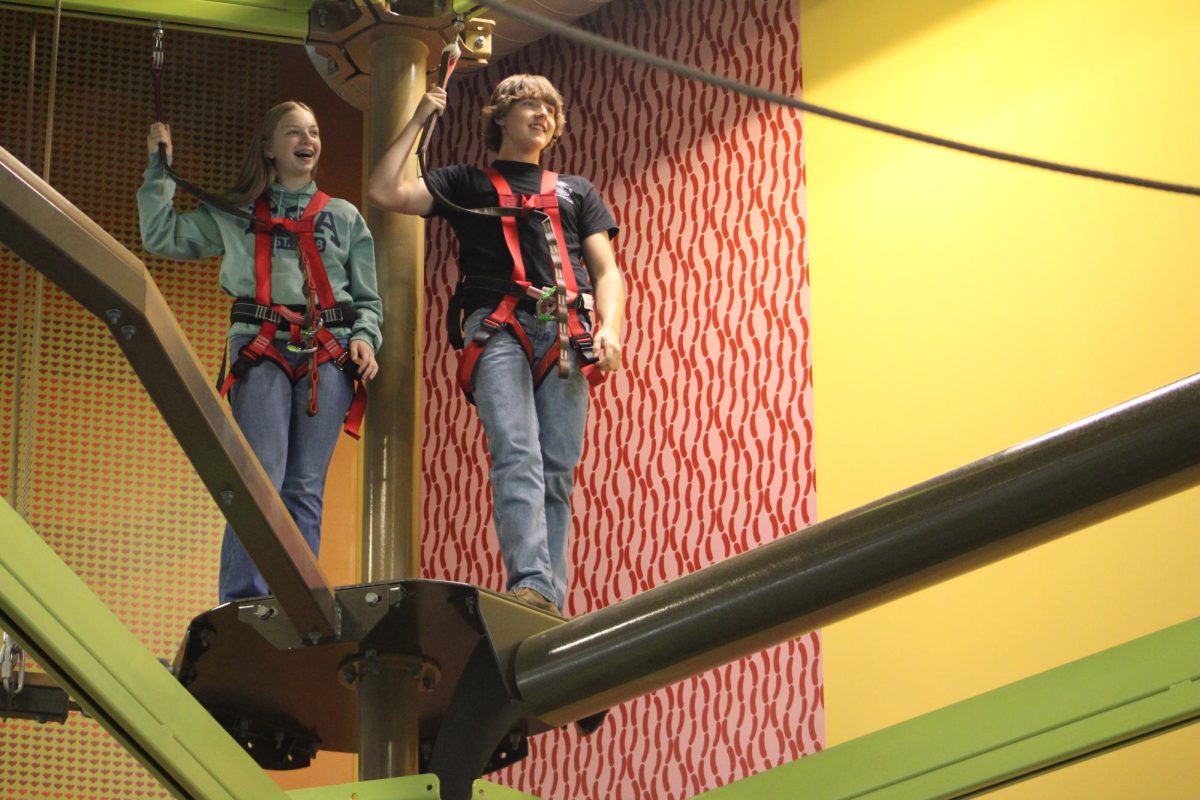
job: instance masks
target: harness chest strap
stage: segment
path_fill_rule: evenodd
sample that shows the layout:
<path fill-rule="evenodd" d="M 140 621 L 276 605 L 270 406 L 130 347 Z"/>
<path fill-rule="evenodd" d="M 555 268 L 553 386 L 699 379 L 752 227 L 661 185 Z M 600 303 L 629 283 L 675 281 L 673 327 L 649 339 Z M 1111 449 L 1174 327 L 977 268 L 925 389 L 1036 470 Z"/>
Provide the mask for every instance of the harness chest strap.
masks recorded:
<path fill-rule="evenodd" d="M 558 173 L 543 170 L 539 195 L 515 195 L 503 176 L 492 167 L 482 170 L 496 189 L 501 207 L 529 209 L 533 214 L 541 214 L 548 224 L 543 224 L 552 258 L 557 257 L 556 278 L 561 278 L 557 287 L 559 339 L 536 364 L 533 349 L 523 328 L 515 318 L 515 311 L 523 295 L 506 293 L 461 353 L 457 376 L 460 387 L 470 400 L 474 392 L 473 375 L 476 364 L 488 340 L 499 330 L 506 329 L 516 337 L 530 362 L 535 387 L 539 385 L 556 362 L 565 362 L 568 355 L 564 343 L 581 353 L 581 370 L 591 386 L 600 383 L 604 378 L 591 351 L 592 337 L 579 319 L 577 303 L 568 301 L 578 297 L 578 286 L 569 261 L 563 266 L 561 260 L 567 256 L 556 191 Z M 513 262 L 512 282 L 516 287 L 530 288 L 521 252 L 517 216 L 502 216 L 500 220 L 503 234 Z"/>
<path fill-rule="evenodd" d="M 315 218 L 330 199 L 324 192 L 316 191 L 299 220 L 271 218 L 269 205 L 265 196 L 261 196 L 255 203 L 255 302 L 275 313 L 264 319 L 255 337 L 239 353 L 221 387 L 220 393 L 224 397 L 247 369 L 268 360 L 280 367 L 294 384 L 308 374 L 310 382 L 309 415 L 318 413 L 317 393 L 320 377 L 318 365 L 330 361 L 340 370 L 344 370 L 350 354 L 321 322 L 327 312 L 338 307 L 314 236 Z M 302 316 L 283 305 L 271 305 L 271 277 L 273 237 L 278 230 L 291 234 L 297 243 L 297 251 L 304 273 L 309 304 L 308 313 Z M 313 344 L 311 361 L 305 361 L 294 367 L 272 346 L 280 324 L 279 319 L 288 324 L 292 342 L 300 343 L 306 338 Z M 345 420 L 344 431 L 355 439 L 359 437 L 367 399 L 364 382 L 356 381 L 355 394 Z M 314 326 L 317 330 L 305 329 L 306 325 Z"/>

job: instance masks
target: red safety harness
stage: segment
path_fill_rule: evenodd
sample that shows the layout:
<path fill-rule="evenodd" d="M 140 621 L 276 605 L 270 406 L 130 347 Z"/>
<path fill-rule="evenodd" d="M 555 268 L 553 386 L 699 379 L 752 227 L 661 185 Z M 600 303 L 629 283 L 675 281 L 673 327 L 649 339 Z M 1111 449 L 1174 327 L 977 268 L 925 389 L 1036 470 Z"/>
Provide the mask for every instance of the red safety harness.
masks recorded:
<path fill-rule="evenodd" d="M 548 374 L 552 365 L 557 361 L 559 378 L 568 378 L 570 371 L 572 349 L 580 354 L 581 370 L 591 386 L 598 384 L 606 377 L 598 368 L 591 335 L 579 319 L 579 310 L 592 308 L 592 296 L 580 294 L 563 235 L 556 190 L 558 174 L 543 170 L 539 194 L 533 195 L 515 195 L 501 174 L 493 168 L 483 170 L 497 192 L 499 203 L 497 207 L 465 208 L 444 197 L 434 184 L 426 183 L 427 188 L 444 207 L 461 213 L 499 218 L 514 267 L 511 282 L 477 276 L 461 277 L 451 302 L 447 322 L 448 337 L 455 350 L 461 350 L 457 378 L 468 400 L 473 401 L 475 367 L 486 344 L 497 331 L 506 329 L 518 339 L 529 360 L 536 388 Z M 545 238 L 556 283 L 555 287 L 535 288 L 527 279 L 519 242 L 518 219 L 534 221 L 540 225 Z M 515 316 L 518 304 L 527 299 L 537 300 L 536 310 L 540 320 L 556 320 L 559 338 L 540 360 L 536 358 L 527 335 Z M 468 344 L 463 348 L 461 321 L 461 301 L 465 291 L 498 296 L 500 300 Z M 457 37 L 442 49 L 436 83 L 444 89 L 461 55 Z M 428 175 L 426 160 L 428 144 L 439 112 L 434 112 L 424 121 L 417 147 L 417 157 L 421 175 Z M 462 36 L 461 15 L 456 26 Z"/>
<path fill-rule="evenodd" d="M 540 213 L 549 219 L 554 241 L 548 243 L 555 268 L 556 287 L 536 288 L 528 281 L 520 247 L 517 216 L 509 214 L 499 218 L 506 243 L 513 261 L 512 277 L 497 306 L 483 321 L 481 326 L 461 353 L 457 375 L 459 385 L 470 401 L 474 391 L 473 374 L 479 358 L 488 341 L 500 330 L 507 330 L 515 336 L 529 359 L 535 388 L 540 385 L 555 363 L 559 364 L 559 377 L 566 377 L 570 367 L 570 349 L 580 353 L 581 370 L 591 386 L 599 384 L 605 377 L 596 364 L 598 360 L 592 350 L 592 337 L 579 318 L 579 308 L 590 308 L 590 296 L 580 295 L 564 239 L 556 191 L 558 173 L 543 170 L 539 195 L 515 195 L 503 176 L 491 166 L 483 170 L 498 194 L 500 208 L 522 209 L 532 215 Z M 539 319 L 557 319 L 559 331 L 558 339 L 541 359 L 536 359 L 530 340 L 515 315 L 519 303 L 526 298 L 537 299 Z M 471 284 L 468 278 L 460 286 Z"/>
<path fill-rule="evenodd" d="M 324 324 L 326 320 L 339 317 L 339 305 L 334 296 L 314 235 L 315 217 L 331 198 L 317 190 L 299 220 L 271 218 L 269 205 L 264 195 L 255 203 L 256 269 L 256 292 L 253 313 L 262 323 L 255 338 L 241 349 L 221 387 L 221 395 L 225 396 L 236 381 L 250 368 L 268 360 L 280 367 L 294 384 L 308 375 L 310 383 L 309 416 L 318 414 L 317 390 L 320 379 L 319 365 L 328 361 L 344 372 L 349 361 L 349 353 Z M 298 256 L 305 276 L 305 292 L 309 308 L 304 312 L 298 312 L 286 306 L 271 303 L 272 250 L 274 235 L 281 232 L 289 234 L 296 240 Z M 367 399 L 365 384 L 355 376 L 355 394 L 345 420 L 344 432 L 358 439 Z M 273 346 L 276 333 L 285 324 L 290 334 L 288 349 L 313 356 L 295 367 Z"/>

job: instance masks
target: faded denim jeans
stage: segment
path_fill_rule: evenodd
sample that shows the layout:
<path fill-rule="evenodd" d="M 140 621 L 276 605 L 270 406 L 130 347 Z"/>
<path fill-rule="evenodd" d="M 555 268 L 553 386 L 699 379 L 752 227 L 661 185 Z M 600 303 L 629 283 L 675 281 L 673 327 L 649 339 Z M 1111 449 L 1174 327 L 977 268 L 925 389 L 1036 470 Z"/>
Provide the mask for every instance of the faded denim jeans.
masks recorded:
<path fill-rule="evenodd" d="M 310 382 L 307 374 L 293 385 L 287 375 L 275 364 L 265 362 L 250 368 L 233 386 L 229 395 L 233 416 L 315 556 L 319 552 L 324 486 L 331 458 L 353 395 L 353 379 L 328 362 L 321 365 L 318 392 L 319 413 L 310 417 L 307 412 L 310 394 Z M 271 593 L 229 524 L 227 524 L 222 542 L 219 578 L 219 595 L 221 603 Z M 312 357 L 290 352 L 279 339 L 274 344 L 293 366 Z M 254 337 L 240 335 L 229 340 L 232 358 Z"/>
<path fill-rule="evenodd" d="M 478 360 L 474 377 L 474 399 L 486 436 L 492 464 L 490 476 L 497 536 L 507 575 L 507 590 L 523 586 L 536 590 L 563 609 L 568 581 L 568 540 L 571 523 L 571 497 L 575 468 L 581 457 L 588 406 L 588 383 L 578 367 L 578 354 L 573 352 L 572 369 L 567 379 L 559 378 L 555 367 L 534 392 L 531 369 L 525 353 L 515 336 L 503 329 L 492 336 Z M 517 310 L 517 318 L 531 341 L 536 358 L 541 358 L 557 340 L 556 322 L 539 322 L 534 315 Z M 464 327 L 468 342 L 491 310 L 480 309 L 471 314 Z"/>

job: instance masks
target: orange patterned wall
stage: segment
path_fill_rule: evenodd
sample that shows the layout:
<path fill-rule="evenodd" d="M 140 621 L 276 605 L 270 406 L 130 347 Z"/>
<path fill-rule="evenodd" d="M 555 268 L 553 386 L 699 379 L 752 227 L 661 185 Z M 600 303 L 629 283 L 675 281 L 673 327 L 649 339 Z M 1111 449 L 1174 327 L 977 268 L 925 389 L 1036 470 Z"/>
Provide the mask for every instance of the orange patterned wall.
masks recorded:
<path fill-rule="evenodd" d="M 37 379 L 34 414 L 25 416 L 18 439 L 29 446 L 27 500 L 17 502 L 30 524 L 156 656 L 172 658 L 190 617 L 216 603 L 217 556 L 223 520 L 103 324 L 50 283 L 45 284 L 39 365 L 32 373 L 33 276 L 28 267 L 0 247 L 0 291 L 5 309 L 17 308 L 25 274 L 26 335 L 21 362 Z M 68 198 L 146 262 L 210 373 L 216 375 L 228 307 L 216 286 L 216 261 L 180 262 L 150 257 L 141 250 L 134 195 L 146 160 L 145 134 L 153 113 L 149 66 L 150 29 L 67 18 L 62 23 L 51 181 Z M 168 34 L 167 113 L 177 134 L 176 162 L 202 185 L 220 187 L 234 174 L 250 127 L 273 98 L 280 54 L 278 46 L 172 32 Z M 171 796 L 96 723 L 75 714 L 65 726 L 13 721 L 0 724 L 0 798 L 75 800 L 165 798 Z M 0 10 L 0 144 L 41 172 L 52 20 L 46 15 Z M 0 353 L 6 364 L 3 394 L 5 455 L 11 452 L 17 314 L 5 314 Z M 32 158 L 26 151 L 29 41 L 35 25 L 40 32 L 34 98 Z M 0 466 L 5 488 L 14 477 L 7 457 Z M 237 86 L 238 91 L 215 91 L 217 86 Z M 271 76 L 267 84 L 247 77 Z"/>
<path fill-rule="evenodd" d="M 623 228 L 615 245 L 631 291 L 625 370 L 594 392 L 587 445 L 576 491 L 569 613 L 583 614 L 806 526 L 815 519 L 802 124 L 798 114 L 739 98 L 550 38 L 453 85 L 447 121 L 439 127 L 432 162 L 485 161 L 475 119 L 495 80 L 514 71 L 546 73 L 564 92 L 569 107 L 566 134 L 546 165 L 593 179 Z M 819 638 L 815 633 L 621 706 L 591 739 L 563 730 L 533 740 L 533 757 L 491 778 L 546 798 L 681 798 L 818 750 L 824 740 Z M 481 428 L 453 386 L 454 357 L 440 333 L 454 276 L 452 236 L 440 221 L 430 226 L 427 279 L 424 559 L 427 575 L 502 588 L 502 573 L 492 527 Z M 784 93 L 799 94 L 801 85 L 799 21 L 794 3 L 745 0 L 616 1 L 588 19 L 583 27 L 622 42 Z"/>

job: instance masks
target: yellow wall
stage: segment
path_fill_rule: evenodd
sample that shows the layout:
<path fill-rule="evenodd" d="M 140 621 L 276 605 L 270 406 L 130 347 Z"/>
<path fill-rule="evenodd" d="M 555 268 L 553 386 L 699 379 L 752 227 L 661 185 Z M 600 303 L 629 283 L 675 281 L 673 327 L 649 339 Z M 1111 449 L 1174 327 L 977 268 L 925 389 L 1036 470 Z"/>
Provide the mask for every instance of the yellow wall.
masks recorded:
<path fill-rule="evenodd" d="M 1199 371 L 1200 199 L 1107 184 L 990 162 L 808 116 L 806 129 L 819 511 L 822 519 Z M 1192 0 L 1150 0 L 1138 4 L 1076 0 L 1000 0 L 920 2 L 885 0 L 801 0 L 806 100 L 981 145 L 1129 174 L 1200 185 L 1200 6 Z M 1200 492 L 1195 490 L 829 627 L 824 634 L 828 743 L 835 744 L 1200 614 Z M 1002 797 L 1195 797 L 1200 791 L 1200 726 L 1001 791 Z"/>

